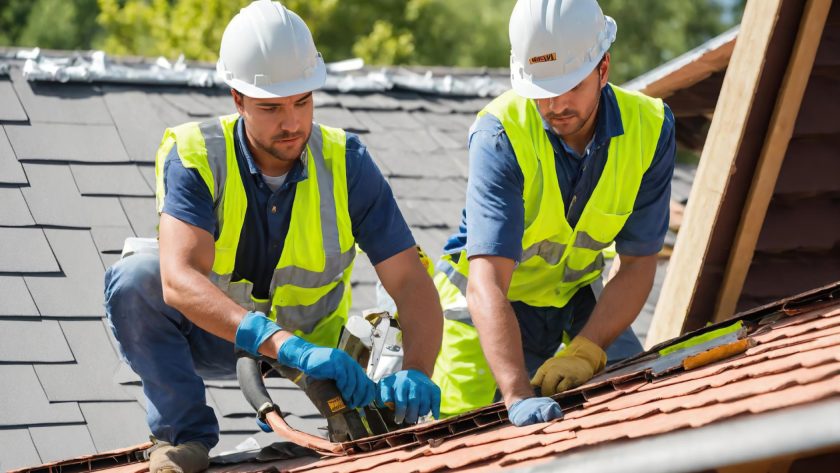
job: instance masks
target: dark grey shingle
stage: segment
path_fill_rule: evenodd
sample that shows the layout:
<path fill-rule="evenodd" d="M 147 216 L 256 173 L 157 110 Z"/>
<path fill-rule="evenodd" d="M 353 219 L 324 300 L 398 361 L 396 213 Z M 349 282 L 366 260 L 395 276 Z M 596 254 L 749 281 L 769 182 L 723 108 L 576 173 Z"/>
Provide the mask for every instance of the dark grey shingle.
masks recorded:
<path fill-rule="evenodd" d="M 111 118 L 99 92 L 96 88 L 88 84 L 68 84 L 45 82 L 29 82 L 24 79 L 17 68 L 12 68 L 10 75 L 17 94 L 31 122 L 38 123 L 98 124 L 103 125 L 112 124 Z"/>
<path fill-rule="evenodd" d="M 8 427 L 15 426 L 28 426 L 46 424 L 80 423 L 84 420 L 76 402 L 62 403 L 50 403 L 45 394 L 31 365 L 8 365 L 0 364 L 0 379 L 4 380 L 0 385 L 0 397 L 3 403 L 3 407 L 0 411 L 0 426 Z"/>
<path fill-rule="evenodd" d="M 155 167 L 150 165 L 138 165 L 138 169 L 141 174 L 146 181 L 149 187 L 154 192 L 156 188 Z"/>
<path fill-rule="evenodd" d="M 19 188 L 4 188 L 0 187 L 0 201 L 3 205 L 0 205 L 0 226 L 30 226 L 35 224 L 31 214 Z"/>
<path fill-rule="evenodd" d="M 27 316 L 38 317 L 39 313 L 25 284 L 23 277 L 19 276 L 0 276 L 0 316 Z"/>
<path fill-rule="evenodd" d="M 81 403 L 80 407 L 87 423 L 87 428 L 91 436 L 97 452 L 103 452 L 127 447 L 148 441 L 149 435 L 149 429 L 145 421 L 145 412 L 135 400 L 130 402 L 103 402 Z"/>
<path fill-rule="evenodd" d="M 0 184 L 19 184 L 23 185 L 28 183 L 26 176 L 19 162 L 18 162 L 13 149 L 9 142 L 4 128 L 0 126 Z"/>
<path fill-rule="evenodd" d="M 157 234 L 157 228 L 159 217 L 156 211 L 155 202 L 155 198 L 123 197 L 120 200 L 134 232 L 139 237 L 155 237 Z"/>
<path fill-rule="evenodd" d="M 314 113 L 314 120 L 325 125 L 344 129 L 351 132 L 365 132 L 369 129 L 357 119 L 352 112 L 345 109 L 332 107 L 317 107 Z"/>
<path fill-rule="evenodd" d="M 372 148 L 378 150 L 394 150 L 418 153 L 429 152 L 440 149 L 440 145 L 433 139 L 425 129 L 419 129 L 417 130 L 394 130 L 384 133 L 369 135 L 365 137 L 365 142 Z"/>
<path fill-rule="evenodd" d="M 379 93 L 373 93 L 369 94 L 335 94 L 334 97 L 340 102 L 343 107 L 348 109 L 371 110 L 400 110 L 401 106 L 399 101 L 386 95 Z"/>
<path fill-rule="evenodd" d="M 25 169 L 30 180 L 31 187 L 21 189 L 22 193 L 37 224 L 63 227 L 84 228 L 100 225 L 120 226 L 129 224 L 120 203 L 116 198 L 98 197 L 82 197 L 77 189 L 69 165 L 45 164 L 26 164 Z"/>
<path fill-rule="evenodd" d="M 38 273 L 59 272 L 60 269 L 42 229 L 34 228 L 18 228 L 0 227 L 0 248 L 4 249 L 0 254 L 0 272 Z"/>
<path fill-rule="evenodd" d="M 74 362 L 74 356 L 57 321 L 51 320 L 0 320 L 0 361 L 4 362 L 25 363 L 49 363 Z"/>
<path fill-rule="evenodd" d="M 211 115 L 215 116 L 222 115 L 229 115 L 237 112 L 232 96 L 226 92 L 220 92 L 216 90 L 209 91 L 193 92 L 193 98 L 211 110 Z"/>
<path fill-rule="evenodd" d="M 130 226 L 96 226 L 91 229 L 91 233 L 98 252 L 106 252 L 117 253 L 121 252 L 126 238 L 134 237 L 135 235 Z"/>
<path fill-rule="evenodd" d="M 319 415 L 317 410 L 308 399 L 304 392 L 296 387 L 289 389 L 268 388 L 269 394 L 284 413 L 288 412 L 301 417 Z M 207 390 L 222 416 L 243 416 L 250 417 L 254 416 L 254 410 L 247 402 L 239 389 L 211 388 Z"/>
<path fill-rule="evenodd" d="M 130 161 L 114 124 L 108 125 L 88 125 L 57 123 L 35 123 L 31 125 L 7 125 L 5 129 L 19 161 L 62 161 L 104 163 L 117 163 Z"/>
<path fill-rule="evenodd" d="M 47 462 L 58 461 L 95 453 L 96 449 L 86 425 L 60 425 L 58 426 L 30 427 L 30 432 L 42 461 Z"/>
<path fill-rule="evenodd" d="M 103 323 L 97 319 L 88 321 L 61 321 L 61 327 L 76 359 L 76 363 L 68 365 L 36 365 L 35 369 L 48 398 L 51 402 L 72 401 L 125 401 L 135 399 L 114 381 L 114 374 L 121 364 L 109 340 Z"/>
<path fill-rule="evenodd" d="M 414 130 L 422 128 L 424 126 L 408 113 L 404 111 L 381 111 L 371 110 L 365 111 L 354 112 L 354 115 L 368 125 L 371 130 L 380 128 L 384 130 L 387 129 L 405 129 Z"/>
<path fill-rule="evenodd" d="M 197 99 L 192 93 L 187 90 L 181 88 L 179 89 L 174 89 L 170 92 L 163 92 L 159 94 L 161 98 L 177 109 L 191 117 L 194 117 L 192 121 L 197 121 L 215 115 L 215 111 L 202 100 Z"/>
<path fill-rule="evenodd" d="M 27 467 L 32 467 L 43 463 L 38 454 L 28 429 L 24 428 L 17 429 L 0 429 L 0 471 L 7 471 Z"/>
<path fill-rule="evenodd" d="M 155 162 L 155 153 L 163 135 L 166 124 L 158 115 L 157 110 L 150 100 L 148 92 L 134 88 L 109 86 L 105 88 L 104 100 L 114 120 L 120 137 L 130 159 L 136 162 Z"/>
<path fill-rule="evenodd" d="M 11 121 L 20 121 L 24 122 L 28 120 L 28 117 L 20 102 L 10 81 L 6 80 L 0 80 L 0 121 L 10 122 Z"/>
<path fill-rule="evenodd" d="M 70 230 L 49 229 L 45 232 L 66 277 L 56 277 L 36 276 L 26 277 L 26 283 L 42 316 L 49 317 L 71 316 L 80 317 L 103 316 L 103 281 L 104 269 L 89 232 L 85 230 Z"/>
<path fill-rule="evenodd" d="M 466 189 L 466 179 L 459 178 L 451 179 L 433 179 L 393 177 L 389 179 L 389 183 L 395 196 L 399 199 L 407 198 L 423 200 L 447 200 L 464 201 Z"/>
<path fill-rule="evenodd" d="M 137 166 L 133 164 L 111 165 L 96 165 L 74 164 L 70 166 L 77 186 L 82 195 L 92 196 L 99 195 L 138 196 L 154 196 L 154 193 L 140 173 Z"/>
<path fill-rule="evenodd" d="M 451 133 L 463 133 L 464 140 L 466 140 L 468 131 L 476 117 L 475 113 L 415 113 L 415 118 L 429 126 L 433 126 Z M 489 103 L 489 99 L 486 101 Z"/>

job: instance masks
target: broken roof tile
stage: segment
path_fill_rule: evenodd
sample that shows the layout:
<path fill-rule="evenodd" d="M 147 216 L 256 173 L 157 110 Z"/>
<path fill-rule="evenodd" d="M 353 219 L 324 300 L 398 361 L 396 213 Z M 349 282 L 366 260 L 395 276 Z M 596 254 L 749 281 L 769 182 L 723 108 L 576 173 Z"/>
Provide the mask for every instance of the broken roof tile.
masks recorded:
<path fill-rule="evenodd" d="M 31 125 L 6 125 L 5 129 L 19 161 L 44 161 L 109 163 L 130 162 L 115 125 L 86 125 L 59 123 L 35 123 Z M 48 141 L 43 138 L 49 136 Z"/>
<path fill-rule="evenodd" d="M 26 283 L 42 316 L 59 317 L 63 316 L 86 317 L 99 317 L 104 315 L 103 302 L 103 282 L 104 268 L 88 231 L 49 229 L 46 234 L 66 277 L 26 276 Z"/>
<path fill-rule="evenodd" d="M 71 401 L 124 401 L 135 399 L 112 380 L 120 364 L 117 354 L 108 339 L 109 335 L 101 320 L 78 321 L 74 320 L 61 321 L 61 328 L 75 357 L 75 363 L 68 365 L 36 365 L 35 368 L 48 399 L 52 402 Z"/>
<path fill-rule="evenodd" d="M 0 201 L 3 205 L 0 205 L 0 226 L 27 226 L 34 225 L 35 223 L 19 188 L 4 188 L 0 187 Z"/>
<path fill-rule="evenodd" d="M 30 427 L 29 430 L 42 461 L 47 462 L 55 461 L 91 453 L 97 451 L 86 425 L 58 425 L 56 426 Z"/>
<path fill-rule="evenodd" d="M 130 402 L 86 402 L 80 404 L 91 438 L 98 452 L 109 451 L 145 442 L 149 437 L 149 428 L 144 420 L 145 412 L 136 401 Z"/>
<path fill-rule="evenodd" d="M 16 365 L 0 364 L 0 379 L 15 381 L 0 383 L 0 397 L 3 401 L 3 409 L 0 409 L 0 425 L 6 427 L 48 424 L 80 423 L 84 421 L 78 404 L 74 402 L 60 403 L 50 403 L 45 394 L 37 377 L 32 365 Z"/>
<path fill-rule="evenodd" d="M 0 255 L 0 272 L 35 273 L 55 273 L 61 271 L 42 229 L 38 228 L 18 228 L 0 227 L 0 247 L 5 249 Z"/>
<path fill-rule="evenodd" d="M 0 127 L 0 184 L 11 184 L 22 185 L 28 183 L 26 176 L 20 163 L 18 162 L 13 149 L 8 140 L 4 127 Z"/>
<path fill-rule="evenodd" d="M 33 363 L 50 363 L 75 362 L 74 356 L 57 321 L 51 320 L 0 320 L 0 358 L 3 362 L 18 363 L 26 362 Z"/>
<path fill-rule="evenodd" d="M 28 121 L 28 117 L 20 102 L 10 81 L 6 80 L 0 80 L 0 121 L 5 122 L 24 122 Z"/>
<path fill-rule="evenodd" d="M 70 168 L 81 195 L 86 196 L 154 196 L 154 192 L 140 173 L 137 166 L 133 164 L 117 165 L 98 165 L 72 164 Z"/>
<path fill-rule="evenodd" d="M 0 460 L 0 470 L 7 471 L 31 466 L 35 466 L 43 462 L 39 456 L 28 429 L 24 428 L 18 428 L 16 429 L 0 429 L 0 445 L 14 447 L 3 449 L 3 456 Z"/>
<path fill-rule="evenodd" d="M 30 317 L 39 317 L 39 314 L 22 276 L 0 276 L 0 316 Z"/>
<path fill-rule="evenodd" d="M 98 225 L 119 226 L 129 224 L 120 202 L 116 198 L 104 197 L 84 197 L 79 194 L 68 165 L 50 164 L 25 164 L 31 187 L 23 188 L 22 192 L 36 223 L 42 225 L 76 228 L 87 228 Z"/>

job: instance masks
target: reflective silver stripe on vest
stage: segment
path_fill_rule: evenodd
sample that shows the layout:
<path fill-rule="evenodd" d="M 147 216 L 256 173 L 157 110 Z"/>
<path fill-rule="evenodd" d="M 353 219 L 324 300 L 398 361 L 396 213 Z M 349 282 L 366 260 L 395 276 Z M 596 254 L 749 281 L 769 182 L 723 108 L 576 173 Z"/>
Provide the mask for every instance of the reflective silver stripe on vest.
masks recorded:
<path fill-rule="evenodd" d="M 227 174 L 227 148 L 223 129 L 219 119 L 214 119 L 200 123 L 199 128 L 204 139 L 207 153 L 207 158 L 214 180 L 214 205 L 217 209 L 217 214 L 219 217 L 219 228 L 221 228 L 221 207 L 219 206 L 224 190 Z"/>
<path fill-rule="evenodd" d="M 579 280 L 591 272 L 602 269 L 605 265 L 603 253 L 599 253 L 594 261 L 583 269 L 575 270 L 566 266 L 564 270 L 563 281 L 568 283 L 575 282 Z"/>
<path fill-rule="evenodd" d="M 448 281 L 457 287 L 462 296 L 466 297 L 467 283 L 467 278 L 456 270 L 452 265 L 443 260 L 439 260 L 436 265 L 435 268 L 446 276 Z M 443 313 L 445 319 L 456 321 L 472 326 L 473 324 L 471 317 L 466 307 L 455 307 L 453 308 L 444 308 Z"/>
<path fill-rule="evenodd" d="M 452 265 L 441 259 L 436 265 L 436 270 L 437 270 L 445 274 L 448 280 L 457 287 L 462 296 L 466 296 L 467 286 L 467 277 L 456 271 Z"/>
<path fill-rule="evenodd" d="M 522 263 L 535 256 L 539 256 L 549 264 L 554 265 L 560 261 L 566 249 L 566 245 L 546 240 L 544 240 L 533 244 L 523 251 L 521 259 Z"/>
<path fill-rule="evenodd" d="M 443 313 L 445 319 L 460 322 L 472 326 L 474 326 L 473 322 L 467 308 L 465 307 L 459 307 L 455 308 L 445 309 Z"/>
<path fill-rule="evenodd" d="M 327 168 L 323 153 L 323 136 L 319 125 L 314 123 L 309 142 L 309 146 L 316 169 L 320 199 L 321 228 L 322 238 L 325 254 L 325 266 L 323 271 L 312 271 L 301 267 L 289 266 L 275 269 L 271 284 L 272 288 L 289 284 L 304 288 L 315 288 L 322 287 L 340 280 L 344 272 L 353 262 L 355 255 L 355 245 L 342 254 L 338 231 L 335 199 L 333 189 L 333 176 Z"/>
<path fill-rule="evenodd" d="M 593 250 L 597 251 L 602 250 L 610 246 L 611 242 L 604 243 L 599 241 L 595 239 L 585 231 L 579 231 L 575 238 L 574 246 L 580 248 L 584 248 Z"/>
<path fill-rule="evenodd" d="M 286 330 L 300 330 L 306 333 L 311 333 L 320 321 L 337 310 L 341 302 L 344 295 L 345 283 L 340 282 L 326 294 L 311 305 L 282 306 L 276 305 L 275 307 L 277 319 L 277 323 Z"/>

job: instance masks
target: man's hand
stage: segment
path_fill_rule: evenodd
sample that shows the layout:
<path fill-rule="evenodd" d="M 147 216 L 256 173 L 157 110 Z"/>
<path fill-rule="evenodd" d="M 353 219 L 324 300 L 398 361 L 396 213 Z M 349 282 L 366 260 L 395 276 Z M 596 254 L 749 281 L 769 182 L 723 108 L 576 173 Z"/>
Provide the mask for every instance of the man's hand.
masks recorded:
<path fill-rule="evenodd" d="M 303 373 L 316 379 L 330 379 L 334 380 L 344 400 L 350 408 L 355 408 L 366 406 L 374 399 L 375 385 L 366 375 L 361 366 L 342 350 L 316 346 L 296 336 L 290 336 L 281 346 L 277 355 L 278 362 L 302 371 Z"/>
<path fill-rule="evenodd" d="M 431 411 L 435 419 L 440 418 L 440 407 L 441 395 L 440 388 L 435 384 L 424 374 L 418 370 L 409 369 L 392 374 L 379 381 L 377 388 L 377 403 L 383 407 L 392 402 L 395 412 L 395 423 L 400 424 L 404 420 L 411 424 L 416 423 L 418 418 Z"/>
<path fill-rule="evenodd" d="M 588 339 L 579 335 L 573 339 L 569 345 L 552 358 L 548 360 L 539 368 L 531 381 L 531 385 L 541 387 L 541 395 L 548 396 L 582 385 L 603 369 L 606 362 L 606 354 L 600 347 Z"/>
<path fill-rule="evenodd" d="M 519 427 L 525 426 L 537 423 L 547 422 L 554 419 L 562 418 L 563 414 L 562 410 L 558 403 L 549 397 L 533 397 L 517 401 L 510 407 L 508 415 L 510 422 Z"/>

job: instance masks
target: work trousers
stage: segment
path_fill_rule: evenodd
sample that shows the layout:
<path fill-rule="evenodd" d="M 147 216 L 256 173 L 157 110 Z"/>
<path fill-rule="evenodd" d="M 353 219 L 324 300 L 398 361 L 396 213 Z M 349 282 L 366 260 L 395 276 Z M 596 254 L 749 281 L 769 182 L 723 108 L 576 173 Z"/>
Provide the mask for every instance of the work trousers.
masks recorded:
<path fill-rule="evenodd" d="M 236 356 L 233 344 L 207 332 L 195 325 L 182 314 L 165 303 L 163 299 L 159 260 L 157 254 L 139 253 L 123 258 L 105 272 L 105 304 L 107 317 L 124 360 L 141 378 L 147 403 L 147 422 L 155 438 L 177 445 L 190 441 L 198 441 L 210 449 L 219 442 L 219 425 L 212 408 L 206 405 L 204 379 L 235 379 Z"/>

